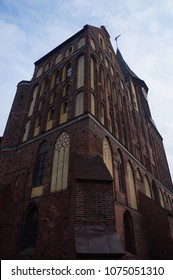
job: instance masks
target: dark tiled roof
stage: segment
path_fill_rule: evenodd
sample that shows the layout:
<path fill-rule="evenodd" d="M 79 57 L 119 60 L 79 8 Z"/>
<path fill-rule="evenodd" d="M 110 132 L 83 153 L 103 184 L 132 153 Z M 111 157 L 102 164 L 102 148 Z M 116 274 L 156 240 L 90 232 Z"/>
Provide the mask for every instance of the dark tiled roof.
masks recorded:
<path fill-rule="evenodd" d="M 112 178 L 106 166 L 103 161 L 102 157 L 100 156 L 99 155 L 91 158 L 87 158 L 82 155 L 76 154 L 75 152 L 74 156 L 74 160 L 75 174 L 76 179 L 86 180 L 101 181 L 107 181 L 112 182 L 113 179 Z"/>
<path fill-rule="evenodd" d="M 131 77 L 139 79 L 136 74 L 132 71 L 123 58 L 123 57 L 120 51 L 119 50 L 118 48 L 116 54 L 116 55 L 121 69 L 124 76 L 131 76 Z"/>

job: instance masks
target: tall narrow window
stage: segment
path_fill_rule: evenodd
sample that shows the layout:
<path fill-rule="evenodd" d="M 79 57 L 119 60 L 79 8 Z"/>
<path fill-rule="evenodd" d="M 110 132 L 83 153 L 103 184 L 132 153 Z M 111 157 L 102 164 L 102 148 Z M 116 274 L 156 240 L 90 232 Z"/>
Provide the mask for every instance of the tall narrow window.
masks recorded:
<path fill-rule="evenodd" d="M 70 91 L 70 84 L 68 83 L 66 83 L 63 89 L 63 97 L 64 97 L 68 95 L 69 95 Z"/>
<path fill-rule="evenodd" d="M 61 124 L 67 121 L 68 119 L 68 102 L 66 101 L 64 102 L 63 102 L 61 106 L 60 117 L 60 124 Z"/>
<path fill-rule="evenodd" d="M 137 204 L 136 195 L 135 188 L 134 177 L 133 170 L 130 163 L 128 161 L 127 166 L 127 190 L 128 196 L 129 206 L 135 209 L 137 209 Z"/>
<path fill-rule="evenodd" d="M 36 86 L 34 90 L 33 96 L 32 99 L 30 106 L 30 107 L 29 111 L 28 116 L 31 116 L 33 113 L 35 103 L 38 91 L 38 86 Z"/>
<path fill-rule="evenodd" d="M 77 76 L 77 88 L 83 87 L 84 85 L 84 56 L 81 56 L 78 60 Z"/>
<path fill-rule="evenodd" d="M 132 219 L 130 214 L 126 211 L 124 215 L 124 227 L 125 243 L 125 247 L 126 251 L 127 251 L 133 254 L 136 254 L 135 243 L 134 232 Z"/>
<path fill-rule="evenodd" d="M 86 41 L 84 37 L 82 37 L 78 42 L 78 49 L 85 45 Z"/>
<path fill-rule="evenodd" d="M 25 126 L 25 129 L 23 137 L 23 140 L 21 141 L 26 141 L 28 138 L 29 131 L 30 125 L 30 120 L 28 121 L 27 122 Z"/>
<path fill-rule="evenodd" d="M 34 136 L 36 136 L 40 133 L 41 119 L 41 115 L 38 115 L 36 119 L 34 131 Z"/>
<path fill-rule="evenodd" d="M 51 89 L 56 88 L 58 87 L 60 80 L 60 73 L 61 72 L 57 71 L 53 73 L 55 74 L 52 75 L 51 84 Z"/>
<path fill-rule="evenodd" d="M 146 197 L 147 196 L 151 198 L 151 192 L 149 182 L 147 177 L 145 175 L 144 180 L 144 184 Z"/>
<path fill-rule="evenodd" d="M 119 151 L 117 151 L 117 153 L 115 155 L 116 160 L 117 164 L 118 173 L 119 185 L 119 190 L 122 192 L 126 191 L 125 190 L 125 181 L 124 168 L 123 164 L 122 157 Z"/>
<path fill-rule="evenodd" d="M 71 63 L 69 63 L 66 68 L 66 79 L 69 79 L 71 77 L 72 73 L 72 67 Z"/>
<path fill-rule="evenodd" d="M 83 92 L 81 92 L 77 95 L 76 100 L 75 115 L 76 116 L 83 114 L 84 110 L 84 96 Z"/>
<path fill-rule="evenodd" d="M 53 125 L 53 120 L 54 110 L 52 107 L 48 112 L 47 118 L 46 129 L 47 130 L 51 129 Z"/>
<path fill-rule="evenodd" d="M 43 180 L 45 172 L 46 165 L 46 161 L 48 148 L 48 144 L 47 142 L 43 142 L 38 151 L 36 160 L 34 176 L 33 180 L 33 184 L 36 186 L 42 185 Z"/>
<path fill-rule="evenodd" d="M 55 145 L 54 155 L 52 173 L 51 188 L 51 192 L 57 191 L 59 190 L 63 190 L 67 188 L 68 176 L 69 160 L 69 156 L 70 140 L 69 135 L 65 132 L 63 132 L 59 137 L 56 142 Z"/>
<path fill-rule="evenodd" d="M 152 188 L 154 199 L 156 202 L 156 203 L 160 204 L 160 201 L 157 187 L 154 181 L 152 181 Z"/>
<path fill-rule="evenodd" d="M 40 96 L 45 95 L 47 94 L 49 89 L 48 86 L 48 82 L 49 82 L 47 78 L 45 78 L 42 83 L 41 87 Z"/>
<path fill-rule="evenodd" d="M 113 176 L 113 169 L 112 158 L 112 154 L 111 150 L 110 145 L 107 139 L 105 138 L 103 142 L 103 160 L 105 164 L 107 167 L 107 168 L 112 176 Z"/>
<path fill-rule="evenodd" d="M 94 116 L 95 114 L 95 96 L 92 92 L 91 94 L 91 112 Z"/>
<path fill-rule="evenodd" d="M 93 58 L 91 58 L 91 88 L 94 89 L 95 87 L 95 64 Z"/>
<path fill-rule="evenodd" d="M 161 207 L 165 208 L 163 207 L 165 207 L 164 203 L 164 199 L 162 191 L 159 187 L 158 189 L 158 193 Z"/>
<path fill-rule="evenodd" d="M 33 248 L 35 248 L 36 243 L 37 239 L 38 224 L 39 214 L 38 209 L 35 207 L 33 207 L 29 209 L 25 215 L 23 222 L 22 239 L 22 249 Z"/>
<path fill-rule="evenodd" d="M 100 122 L 104 125 L 105 121 L 105 112 L 103 104 L 100 102 L 99 105 L 99 118 Z"/>

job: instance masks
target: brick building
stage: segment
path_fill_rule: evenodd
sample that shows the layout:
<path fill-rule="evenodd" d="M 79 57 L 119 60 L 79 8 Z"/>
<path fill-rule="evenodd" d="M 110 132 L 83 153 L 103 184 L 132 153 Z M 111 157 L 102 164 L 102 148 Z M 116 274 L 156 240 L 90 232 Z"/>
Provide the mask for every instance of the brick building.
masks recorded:
<path fill-rule="evenodd" d="M 35 69 L 31 81 L 22 81 L 18 84 L 16 94 L 0 147 L 0 238 L 1 242 L 0 251 L 1 257 L 7 259 L 173 259 L 173 188 L 168 165 L 161 137 L 152 118 L 147 100 L 148 88 L 145 82 L 135 75 L 125 62 L 119 50 L 115 53 L 110 41 L 110 37 L 104 26 L 97 28 L 86 24 L 83 29 L 44 56 L 35 63 Z"/>

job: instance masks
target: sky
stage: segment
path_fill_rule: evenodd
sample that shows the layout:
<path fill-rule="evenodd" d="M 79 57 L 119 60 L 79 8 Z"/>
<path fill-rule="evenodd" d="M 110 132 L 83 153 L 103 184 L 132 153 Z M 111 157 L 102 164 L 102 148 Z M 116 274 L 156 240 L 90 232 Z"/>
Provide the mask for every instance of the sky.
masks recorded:
<path fill-rule="evenodd" d="M 0 83 L 1 87 L 0 116 L 0 136 L 2 136 L 8 117 L 16 91 L 17 84 L 22 80 L 31 80 L 34 69 L 34 62 L 63 42 L 75 33 L 82 29 L 85 24 L 89 24 L 98 27 L 104 25 L 110 34 L 113 47 L 116 52 L 116 43 L 114 39 L 117 35 L 121 34 L 118 40 L 118 46 L 126 62 L 136 75 L 146 83 L 149 88 L 148 99 L 152 116 L 156 124 L 158 130 L 163 137 L 165 149 L 171 173 L 173 178 L 173 94 L 172 80 L 173 60 L 173 0 L 167 0 L 91 0 L 14 0 L 0 0 Z"/>

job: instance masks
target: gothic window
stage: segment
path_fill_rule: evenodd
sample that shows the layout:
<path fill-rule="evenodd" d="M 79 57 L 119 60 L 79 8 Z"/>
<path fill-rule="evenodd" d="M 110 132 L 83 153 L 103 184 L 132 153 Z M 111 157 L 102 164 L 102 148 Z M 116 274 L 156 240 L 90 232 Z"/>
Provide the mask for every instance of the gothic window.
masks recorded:
<path fill-rule="evenodd" d="M 101 34 L 99 34 L 99 42 L 101 46 L 101 47 L 105 49 L 105 43 L 103 38 Z"/>
<path fill-rule="evenodd" d="M 46 129 L 47 130 L 51 129 L 53 125 L 53 120 L 54 110 L 52 107 L 48 112 L 47 118 Z"/>
<path fill-rule="evenodd" d="M 156 202 L 156 203 L 160 204 L 159 196 L 157 187 L 154 181 L 152 181 L 152 188 L 154 199 Z"/>
<path fill-rule="evenodd" d="M 31 207 L 27 212 L 25 215 L 23 222 L 22 237 L 22 249 L 33 248 L 35 248 L 37 239 L 38 224 L 39 218 L 39 213 L 37 207 Z"/>
<path fill-rule="evenodd" d="M 77 95 L 76 100 L 76 102 L 75 107 L 76 105 L 75 110 L 75 116 L 77 116 L 83 114 L 84 110 L 84 96 L 83 92 L 81 92 Z"/>
<path fill-rule="evenodd" d="M 105 120 L 105 112 L 103 104 L 100 102 L 99 105 L 99 120 L 104 126 Z"/>
<path fill-rule="evenodd" d="M 59 53 L 56 58 L 55 60 L 55 64 L 59 64 L 57 63 L 61 62 L 62 58 L 62 53 Z"/>
<path fill-rule="evenodd" d="M 43 71 L 43 67 L 40 67 L 37 72 L 36 74 L 36 78 L 40 76 L 41 76 L 41 75 Z"/>
<path fill-rule="evenodd" d="M 72 68 L 71 63 L 69 63 L 66 68 L 66 79 L 69 79 L 71 77 L 72 73 Z"/>
<path fill-rule="evenodd" d="M 51 89 L 56 88 L 58 87 L 60 80 L 60 73 L 58 69 L 56 72 L 54 72 L 53 76 L 52 74 L 51 85 Z"/>
<path fill-rule="evenodd" d="M 132 81 L 130 81 L 131 85 L 132 94 L 134 106 L 137 111 L 139 111 L 138 107 L 138 103 L 136 94 L 136 90 L 134 85 Z"/>
<path fill-rule="evenodd" d="M 112 157 L 112 153 L 110 145 L 107 139 L 105 138 L 103 142 L 103 160 L 107 168 L 112 176 L 113 176 L 113 168 Z"/>
<path fill-rule="evenodd" d="M 66 57 L 73 53 L 74 48 L 72 44 L 71 47 L 70 45 L 66 51 L 65 55 Z"/>
<path fill-rule="evenodd" d="M 27 140 L 28 138 L 29 131 L 30 125 L 30 120 L 28 120 L 25 126 L 25 128 L 23 138 L 22 140 L 23 142 Z"/>
<path fill-rule="evenodd" d="M 48 88 L 48 80 L 49 79 L 45 78 L 42 83 L 41 86 L 40 96 L 45 95 L 47 94 L 49 89 Z"/>
<path fill-rule="evenodd" d="M 51 188 L 51 192 L 67 189 L 68 176 L 69 160 L 70 136 L 65 132 L 63 132 L 59 137 L 57 140 L 55 144 L 54 155 L 52 173 Z"/>
<path fill-rule="evenodd" d="M 52 61 L 51 60 L 46 64 L 45 71 L 48 71 L 52 66 Z"/>
<path fill-rule="evenodd" d="M 164 201 L 164 197 L 161 189 L 159 187 L 158 189 L 158 194 L 161 207 L 165 208 L 163 207 L 165 207 Z"/>
<path fill-rule="evenodd" d="M 147 177 L 145 175 L 144 180 L 144 185 L 146 197 L 147 195 L 150 199 L 151 198 L 151 194 L 150 185 Z"/>
<path fill-rule="evenodd" d="M 60 124 L 66 122 L 68 119 L 68 103 L 69 102 L 65 101 L 61 104 L 60 117 Z"/>
<path fill-rule="evenodd" d="M 118 173 L 119 189 L 121 192 L 125 192 L 125 181 L 124 168 L 123 164 L 122 157 L 119 151 L 117 151 L 117 154 L 116 152 L 115 157 L 117 165 Z"/>
<path fill-rule="evenodd" d="M 38 105 L 38 110 L 39 112 L 42 111 L 43 107 L 43 102 L 44 100 L 45 99 L 41 98 Z"/>
<path fill-rule="evenodd" d="M 82 56 L 78 59 L 77 74 L 77 88 L 79 88 L 83 86 L 84 86 L 84 56 Z"/>
<path fill-rule="evenodd" d="M 41 115 L 38 115 L 35 122 L 34 135 L 35 136 L 36 136 L 40 133 L 41 119 Z"/>
<path fill-rule="evenodd" d="M 32 100 L 31 102 L 29 111 L 28 116 L 31 116 L 33 113 L 35 103 L 38 91 L 38 85 L 37 85 L 34 90 Z"/>
<path fill-rule="evenodd" d="M 100 65 L 99 70 L 99 81 L 103 86 L 104 84 L 104 75 L 102 67 Z"/>
<path fill-rule="evenodd" d="M 130 213 L 126 211 L 124 215 L 124 231 L 125 243 L 125 247 L 126 251 L 132 253 L 132 254 L 136 254 L 135 243 L 134 232 L 133 223 Z"/>
<path fill-rule="evenodd" d="M 78 49 L 84 46 L 86 42 L 85 38 L 83 36 L 78 42 Z"/>
<path fill-rule="evenodd" d="M 128 198 L 129 206 L 135 209 L 137 209 L 137 204 L 135 188 L 134 176 L 132 167 L 130 163 L 128 161 L 127 166 L 127 185 L 126 183 L 127 188 Z"/>
<path fill-rule="evenodd" d="M 140 181 L 142 182 L 142 178 L 139 168 L 137 168 L 136 173 L 136 178 Z"/>
<path fill-rule="evenodd" d="M 46 161 L 48 148 L 48 143 L 44 141 L 41 145 L 38 151 L 36 159 L 35 170 L 34 174 L 33 183 L 35 186 L 39 186 L 42 185 L 43 180 L 45 172 L 46 165 Z"/>
<path fill-rule="evenodd" d="M 63 89 L 63 97 L 68 96 L 70 91 L 70 84 L 68 83 L 66 83 Z"/>
<path fill-rule="evenodd" d="M 90 42 L 91 47 L 95 50 L 96 50 L 96 48 L 95 43 L 93 39 L 91 39 Z"/>
<path fill-rule="evenodd" d="M 95 87 L 95 63 L 93 58 L 91 58 L 91 88 L 94 89 Z"/>
<path fill-rule="evenodd" d="M 94 93 L 91 93 L 91 112 L 94 116 L 95 114 L 95 97 Z"/>

